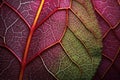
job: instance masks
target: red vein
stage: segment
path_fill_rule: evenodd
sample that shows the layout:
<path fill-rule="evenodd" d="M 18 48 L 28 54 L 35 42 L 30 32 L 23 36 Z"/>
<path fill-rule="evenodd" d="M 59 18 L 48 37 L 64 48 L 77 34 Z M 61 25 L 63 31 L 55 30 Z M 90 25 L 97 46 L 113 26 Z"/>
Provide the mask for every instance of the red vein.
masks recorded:
<path fill-rule="evenodd" d="M 66 26 L 68 26 L 69 22 L 68 23 L 69 16 L 69 12 L 67 8 L 66 13 Z"/>
<path fill-rule="evenodd" d="M 28 61 L 27 64 L 28 64 L 39 55 L 46 50 L 59 43 L 59 41 L 56 42 L 43 49 L 37 52 L 35 56 Z"/>
<path fill-rule="evenodd" d="M 61 42 L 67 30 L 68 26 L 68 9 L 66 9 L 66 18 L 65 27 L 63 33 L 59 42 Z"/>
<path fill-rule="evenodd" d="M 70 8 L 72 8 L 72 0 L 70 0 Z"/>
<path fill-rule="evenodd" d="M 51 13 L 47 15 L 48 16 L 44 18 L 40 23 L 40 25 L 39 23 L 36 27 L 36 29 L 40 26 L 51 16 L 56 12 L 62 10 L 66 10 L 70 8 L 57 8 L 55 9 L 54 9 Z"/>
<path fill-rule="evenodd" d="M 95 7 L 95 10 L 105 21 L 110 27 L 112 29 L 114 29 L 119 25 L 120 21 L 119 19 L 118 21 L 112 28 L 112 26 L 109 21 L 105 18 L 104 17 Z"/>
<path fill-rule="evenodd" d="M 115 29 L 120 23 L 120 19 L 115 25 L 115 27 L 114 25 L 112 29 Z"/>
<path fill-rule="evenodd" d="M 106 36 L 107 36 L 111 29 L 109 28 L 104 34 L 102 37 L 103 40 Z"/>
<path fill-rule="evenodd" d="M 93 34 L 93 35 L 97 40 L 97 35 L 96 37 L 95 32 L 87 27 L 86 26 L 81 18 L 70 8 L 71 12 L 79 19 L 88 31 Z"/>
<path fill-rule="evenodd" d="M 105 72 L 101 78 L 102 80 L 104 78 L 106 74 L 110 69 L 114 63 L 118 56 L 119 55 L 120 47 L 119 47 L 118 51 L 114 59 L 111 64 Z"/>
<path fill-rule="evenodd" d="M 113 61 L 111 58 L 106 55 L 102 53 L 102 57 L 103 56 L 110 60 L 111 61 Z"/>
<path fill-rule="evenodd" d="M 118 40 L 120 41 L 119 37 L 117 35 L 114 30 L 113 31 L 112 29 L 113 33 L 117 39 Z"/>
<path fill-rule="evenodd" d="M 58 10 L 56 7 L 56 9 L 51 12 L 51 13 L 47 15 L 48 16 L 44 18 L 40 23 L 41 24 L 36 25 L 36 28 L 34 29 L 36 29 L 40 26 L 51 16 Z"/>
<path fill-rule="evenodd" d="M 104 17 L 100 12 L 101 11 L 97 10 L 97 9 L 93 4 L 93 7 L 98 14 L 106 21 L 111 28 L 112 29 L 114 29 L 120 22 L 120 20 L 118 20 L 118 21 L 112 28 L 112 26 L 109 21 L 105 18 Z M 93 0 L 91 0 L 92 2 L 93 3 L 94 3 Z M 120 1 L 118 0 L 118 4 Z"/>
<path fill-rule="evenodd" d="M 2 46 L 0 44 L 0 48 L 1 47 L 8 49 L 12 54 L 13 52 L 13 55 L 17 58 L 20 63 L 21 61 L 21 60 L 15 53 L 15 52 L 6 45 Z"/>
<path fill-rule="evenodd" d="M 116 29 L 120 22 L 120 20 L 119 20 L 114 27 L 111 27 L 103 34 L 102 39 L 103 39 L 107 36 L 109 32 L 113 30 Z M 103 18 L 102 15 L 100 15 L 101 14 L 96 11 L 97 12 L 99 16 L 101 16 L 101 17 L 104 21 L 105 20 L 105 22 L 106 22 L 108 26 L 110 26 L 108 22 L 104 19 L 104 16 Z M 114 33 L 117 39 L 119 40 L 119 39 L 116 35 L 115 33 Z M 113 32 L 114 32 L 115 31 L 113 31 Z"/>
<path fill-rule="evenodd" d="M 106 36 L 107 36 L 110 31 L 112 31 L 112 32 L 116 38 L 120 41 L 120 40 L 116 34 L 114 30 L 115 29 L 108 29 L 102 37 L 103 40 Z"/>
<path fill-rule="evenodd" d="M 96 11 L 107 23 L 110 27 L 112 29 L 113 29 L 119 24 L 120 20 L 113 26 L 112 26 L 108 20 L 98 11 L 100 10 L 98 10 L 94 7 Z"/>
<path fill-rule="evenodd" d="M 44 2 L 44 0 L 42 0 L 40 4 L 37 12 L 33 23 L 31 28 L 30 33 L 28 37 L 27 42 L 25 49 L 25 51 L 23 55 L 23 59 L 21 64 L 21 68 L 19 78 L 19 80 L 22 80 L 23 79 L 23 75 L 26 64 L 26 63 L 28 52 L 30 45 L 30 44 L 34 30 L 35 30 L 36 24 L 40 15 Z"/>
<path fill-rule="evenodd" d="M 10 3 L 5 2 L 6 5 L 10 8 L 16 13 L 18 14 L 20 18 L 24 21 L 29 28 L 30 28 L 30 25 L 29 24 L 25 19 L 15 8 L 10 5 L 8 4 Z"/>

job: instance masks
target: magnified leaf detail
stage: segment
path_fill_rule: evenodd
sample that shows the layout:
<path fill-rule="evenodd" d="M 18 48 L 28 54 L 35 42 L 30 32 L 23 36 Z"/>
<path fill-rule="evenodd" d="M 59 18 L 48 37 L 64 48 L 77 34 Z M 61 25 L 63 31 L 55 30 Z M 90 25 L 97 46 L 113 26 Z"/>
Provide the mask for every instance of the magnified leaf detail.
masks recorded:
<path fill-rule="evenodd" d="M 90 0 L 12 0 L 14 1 L 8 0 L 4 0 L 0 2 L 0 80 L 90 80 L 92 79 L 101 60 L 102 42 L 102 37 L 99 25 L 93 8 L 92 3 Z M 112 23 L 113 26 L 116 23 Z"/>
<path fill-rule="evenodd" d="M 119 80 L 120 78 L 120 66 L 119 62 L 120 58 L 120 35 L 119 37 L 120 33 L 120 3 L 119 5 L 120 1 L 118 0 L 92 0 L 96 13 L 97 18 L 102 32 L 102 39 L 103 45 L 102 56 L 102 60 L 99 67 L 97 72 L 94 78 L 94 80 Z"/>

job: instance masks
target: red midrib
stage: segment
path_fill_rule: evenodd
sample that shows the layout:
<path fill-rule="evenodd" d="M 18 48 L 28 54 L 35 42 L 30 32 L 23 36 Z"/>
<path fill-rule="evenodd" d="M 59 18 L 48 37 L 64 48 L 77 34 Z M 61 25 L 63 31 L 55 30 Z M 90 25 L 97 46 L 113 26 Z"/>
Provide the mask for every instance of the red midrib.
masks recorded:
<path fill-rule="evenodd" d="M 34 21 L 30 30 L 30 33 L 29 33 L 26 45 L 25 50 L 23 56 L 23 58 L 21 64 L 21 68 L 19 78 L 19 80 L 22 80 L 23 79 L 24 71 L 26 66 L 26 62 L 27 58 L 30 45 L 30 44 L 32 37 L 33 34 L 36 26 L 36 24 L 40 15 L 42 8 L 43 8 L 44 0 L 42 0 L 40 4 L 37 12 L 35 17 Z"/>

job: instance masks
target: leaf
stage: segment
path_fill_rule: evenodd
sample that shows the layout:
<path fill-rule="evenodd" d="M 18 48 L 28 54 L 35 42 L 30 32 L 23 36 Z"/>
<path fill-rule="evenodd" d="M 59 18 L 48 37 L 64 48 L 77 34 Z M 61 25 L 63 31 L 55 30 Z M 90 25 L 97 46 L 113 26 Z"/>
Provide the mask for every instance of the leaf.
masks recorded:
<path fill-rule="evenodd" d="M 9 80 L 7 79 L 14 80 L 57 80 L 55 79 L 62 80 L 91 80 L 95 73 L 100 61 L 101 61 L 101 55 L 102 41 L 101 34 L 97 20 L 90 0 L 55 0 L 20 0 L 16 0 L 12 1 L 8 0 L 4 0 L 0 5 L 0 25 L 1 23 L 0 30 L 0 80 Z"/>
<path fill-rule="evenodd" d="M 94 78 L 94 80 L 114 80 L 112 79 L 119 80 L 120 78 L 120 67 L 119 63 L 120 59 L 120 35 L 119 37 L 120 31 L 120 11 L 119 0 L 108 0 L 104 1 L 100 0 L 92 0 L 93 2 L 94 7 L 96 11 L 97 18 L 99 22 L 100 26 L 102 32 L 103 42 L 102 60 L 97 72 Z"/>

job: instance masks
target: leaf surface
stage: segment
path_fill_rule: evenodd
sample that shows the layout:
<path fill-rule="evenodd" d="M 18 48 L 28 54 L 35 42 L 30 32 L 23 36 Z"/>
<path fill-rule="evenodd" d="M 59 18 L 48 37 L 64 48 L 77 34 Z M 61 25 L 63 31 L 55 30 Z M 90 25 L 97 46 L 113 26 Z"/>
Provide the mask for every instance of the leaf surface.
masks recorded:
<path fill-rule="evenodd" d="M 101 60 L 101 51 L 102 45 L 101 38 L 101 34 L 97 20 L 90 0 L 55 0 L 33 0 L 16 0 L 12 1 L 8 0 L 5 0 L 1 3 L 0 8 L 0 25 L 1 23 L 0 30 L 0 61 L 1 65 L 0 70 L 0 79 L 3 80 L 11 79 L 12 80 L 44 80 L 57 80 L 55 79 L 62 80 L 78 80 L 82 79 L 88 80 L 92 79 Z"/>
<path fill-rule="evenodd" d="M 120 67 L 119 63 L 120 57 L 119 58 L 120 54 L 120 36 L 118 36 L 120 33 L 120 9 L 119 0 L 92 0 L 93 2 L 94 7 L 96 11 L 97 18 L 102 32 L 103 41 L 102 39 L 103 44 L 102 59 L 101 63 L 95 76 L 94 80 L 114 80 L 112 79 L 119 80 L 120 78 Z"/>

